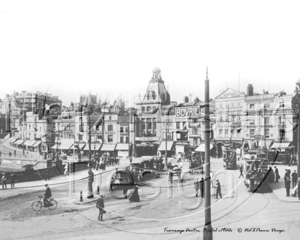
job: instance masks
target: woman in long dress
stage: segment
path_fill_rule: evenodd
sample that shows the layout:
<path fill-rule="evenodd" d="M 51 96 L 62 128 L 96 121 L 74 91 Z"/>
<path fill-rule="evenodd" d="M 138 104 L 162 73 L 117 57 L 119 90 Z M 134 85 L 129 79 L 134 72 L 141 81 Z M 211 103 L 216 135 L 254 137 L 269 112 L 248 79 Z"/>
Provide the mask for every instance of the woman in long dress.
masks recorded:
<path fill-rule="evenodd" d="M 140 202 L 140 199 L 138 191 L 138 186 L 136 185 L 134 190 L 130 197 L 129 196 L 129 201 L 132 202 Z"/>

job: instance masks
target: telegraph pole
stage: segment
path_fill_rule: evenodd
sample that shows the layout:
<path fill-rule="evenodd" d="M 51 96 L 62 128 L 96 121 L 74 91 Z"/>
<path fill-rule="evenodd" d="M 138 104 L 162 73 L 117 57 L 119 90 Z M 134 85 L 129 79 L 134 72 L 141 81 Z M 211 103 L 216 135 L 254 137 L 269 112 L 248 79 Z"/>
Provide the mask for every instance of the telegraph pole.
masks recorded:
<path fill-rule="evenodd" d="M 210 175 L 210 158 L 209 154 L 210 148 L 210 122 L 209 101 L 209 86 L 208 73 L 208 69 L 206 69 L 205 91 L 205 225 L 203 231 L 203 239 L 206 240 L 212 240 L 213 238 L 211 220 L 211 190 L 210 186 L 211 182 Z"/>

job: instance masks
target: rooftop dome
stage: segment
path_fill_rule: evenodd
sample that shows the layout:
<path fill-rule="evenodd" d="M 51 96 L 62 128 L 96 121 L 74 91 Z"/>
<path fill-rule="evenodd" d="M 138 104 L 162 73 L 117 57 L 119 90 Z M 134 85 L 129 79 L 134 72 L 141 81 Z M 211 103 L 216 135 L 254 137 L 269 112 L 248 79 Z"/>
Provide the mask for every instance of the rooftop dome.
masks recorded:
<path fill-rule="evenodd" d="M 157 67 L 153 69 L 153 73 L 156 73 L 157 74 L 161 72 L 161 70 Z"/>

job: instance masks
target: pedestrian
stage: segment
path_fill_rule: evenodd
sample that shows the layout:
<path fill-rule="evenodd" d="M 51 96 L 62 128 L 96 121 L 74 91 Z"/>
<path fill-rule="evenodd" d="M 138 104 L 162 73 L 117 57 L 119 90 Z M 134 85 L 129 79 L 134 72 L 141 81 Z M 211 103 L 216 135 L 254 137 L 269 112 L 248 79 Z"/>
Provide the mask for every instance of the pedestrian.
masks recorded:
<path fill-rule="evenodd" d="M 143 173 L 141 169 L 140 168 L 139 173 L 137 178 L 139 183 L 142 183 L 143 179 Z"/>
<path fill-rule="evenodd" d="M 16 157 L 16 150 L 14 150 L 14 157 Z"/>
<path fill-rule="evenodd" d="M 140 202 L 140 197 L 138 191 L 138 185 L 136 185 L 134 190 L 133 192 L 128 199 L 130 202 Z"/>
<path fill-rule="evenodd" d="M 289 177 L 290 179 L 290 175 L 288 169 L 285 169 L 284 181 L 286 181 Z"/>
<path fill-rule="evenodd" d="M 274 167 L 275 169 L 275 180 L 277 183 L 280 178 L 279 172 L 276 166 Z"/>
<path fill-rule="evenodd" d="M 300 201 L 300 176 L 298 179 L 298 190 L 297 188 L 298 194 L 298 198 Z"/>
<path fill-rule="evenodd" d="M 292 188 L 294 188 L 297 184 L 297 173 L 295 169 L 294 171 L 291 176 L 292 176 Z"/>
<path fill-rule="evenodd" d="M 198 193 L 200 189 L 200 185 L 199 178 L 197 178 L 194 182 L 195 196 L 198 197 Z"/>
<path fill-rule="evenodd" d="M 97 201 L 96 206 L 99 210 L 98 220 L 101 221 L 103 221 L 103 214 L 107 213 L 106 212 L 104 209 L 105 205 L 104 207 L 104 199 L 105 195 L 100 195 L 99 199 Z"/>
<path fill-rule="evenodd" d="M 7 189 L 7 180 L 6 175 L 4 172 L 2 175 L 1 181 L 2 179 L 2 188 L 3 190 Z"/>
<path fill-rule="evenodd" d="M 274 172 L 271 166 L 270 168 L 269 166 L 268 177 L 269 182 L 274 182 Z"/>
<path fill-rule="evenodd" d="M 291 195 L 290 194 L 290 188 L 291 182 L 290 178 L 287 178 L 285 181 L 286 195 L 287 196 Z"/>
<path fill-rule="evenodd" d="M 240 168 L 240 172 L 239 179 L 241 176 L 244 177 L 243 172 L 243 166 L 241 164 Z"/>
<path fill-rule="evenodd" d="M 205 190 L 205 182 L 203 178 L 201 178 L 200 185 L 200 187 L 201 197 L 204 198 Z"/>
<path fill-rule="evenodd" d="M 16 188 L 14 187 L 15 181 L 15 175 L 16 174 L 12 173 L 10 175 L 10 180 L 11 188 Z"/>
<path fill-rule="evenodd" d="M 87 198 L 92 198 L 94 197 L 93 192 L 93 187 L 92 185 L 94 181 L 94 174 L 91 168 L 89 168 L 88 175 L 88 194 Z"/>
<path fill-rule="evenodd" d="M 218 199 L 218 194 L 222 200 L 221 187 L 219 180 L 216 180 L 216 199 Z"/>

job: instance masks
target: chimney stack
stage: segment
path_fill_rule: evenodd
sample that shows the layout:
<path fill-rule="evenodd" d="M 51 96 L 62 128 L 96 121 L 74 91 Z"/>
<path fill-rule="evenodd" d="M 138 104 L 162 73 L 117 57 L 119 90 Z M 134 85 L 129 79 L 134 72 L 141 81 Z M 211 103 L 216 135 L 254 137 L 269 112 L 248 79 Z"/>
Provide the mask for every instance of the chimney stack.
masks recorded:
<path fill-rule="evenodd" d="M 247 96 L 253 96 L 253 88 L 252 84 L 248 84 L 247 89 Z"/>

